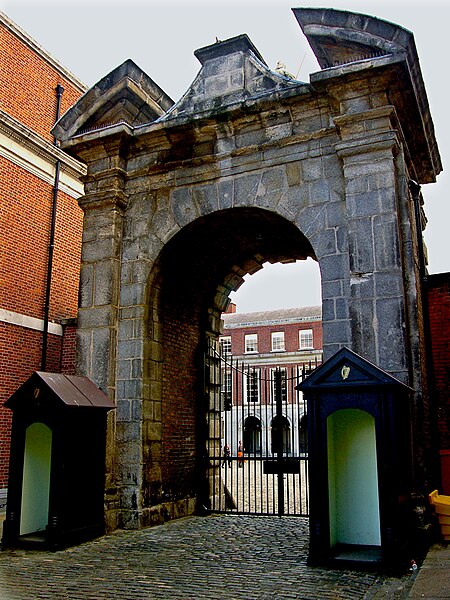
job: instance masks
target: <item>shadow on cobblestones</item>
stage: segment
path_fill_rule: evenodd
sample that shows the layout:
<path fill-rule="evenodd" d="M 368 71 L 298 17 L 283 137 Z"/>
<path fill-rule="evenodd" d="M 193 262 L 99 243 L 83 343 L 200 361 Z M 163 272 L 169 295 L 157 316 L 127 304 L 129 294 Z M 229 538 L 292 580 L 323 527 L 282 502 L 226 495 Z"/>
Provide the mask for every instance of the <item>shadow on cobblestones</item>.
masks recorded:
<path fill-rule="evenodd" d="M 303 518 L 231 516 L 227 515 L 184 519 L 141 531 L 122 531 L 76 547 L 57 552 L 10 550 L 0 551 L 0 600 L 77 599 L 107 600 L 138 599 L 231 599 L 235 600 L 281 598 L 285 599 L 338 600 L 368 599 L 404 599 L 410 578 L 386 579 L 371 573 L 326 570 L 307 566 L 308 520 Z"/>

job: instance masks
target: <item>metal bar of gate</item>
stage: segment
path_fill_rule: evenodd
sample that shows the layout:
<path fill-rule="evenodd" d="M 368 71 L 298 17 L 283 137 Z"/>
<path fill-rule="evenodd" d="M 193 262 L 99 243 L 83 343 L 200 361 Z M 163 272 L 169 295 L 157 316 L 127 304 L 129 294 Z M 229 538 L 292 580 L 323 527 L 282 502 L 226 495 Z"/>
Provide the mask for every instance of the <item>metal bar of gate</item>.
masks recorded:
<path fill-rule="evenodd" d="M 208 436 L 206 447 L 209 458 L 209 469 L 211 496 L 211 511 L 259 514 L 298 515 L 307 516 L 309 505 L 307 480 L 308 474 L 307 455 L 305 445 L 305 426 L 306 408 L 301 392 L 294 389 L 306 373 L 318 365 L 287 367 L 275 369 L 264 367 L 251 367 L 237 361 L 230 354 L 223 357 L 211 341 L 205 360 L 205 388 L 209 403 L 208 414 Z M 224 449 L 227 444 L 231 447 L 231 459 L 225 460 Z"/>
<path fill-rule="evenodd" d="M 278 511 L 278 515 L 281 516 L 284 514 L 284 475 L 282 470 L 283 454 L 283 426 L 282 387 L 282 375 L 281 371 L 278 367 L 275 372 L 275 394 L 276 412 L 277 428 L 276 426 L 275 452 L 277 459 L 277 489 Z"/>

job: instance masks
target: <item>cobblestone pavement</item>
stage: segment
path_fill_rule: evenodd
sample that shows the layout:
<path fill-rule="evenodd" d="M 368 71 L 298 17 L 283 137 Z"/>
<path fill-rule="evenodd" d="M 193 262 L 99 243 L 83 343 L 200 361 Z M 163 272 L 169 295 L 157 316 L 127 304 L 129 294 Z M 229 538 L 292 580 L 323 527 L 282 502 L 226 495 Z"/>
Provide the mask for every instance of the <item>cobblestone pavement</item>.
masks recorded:
<path fill-rule="evenodd" d="M 399 579 L 386 579 L 371 573 L 329 570 L 307 566 L 307 518 L 258 517 L 221 515 L 183 519 L 140 531 L 121 531 L 81 545 L 58 552 L 14 550 L 0 551 L 0 600 L 77 599 L 107 600 L 138 599 L 209 599 L 258 600 L 270 598 L 316 600 L 380 600 L 404 598 L 409 584 L 409 575 Z"/>

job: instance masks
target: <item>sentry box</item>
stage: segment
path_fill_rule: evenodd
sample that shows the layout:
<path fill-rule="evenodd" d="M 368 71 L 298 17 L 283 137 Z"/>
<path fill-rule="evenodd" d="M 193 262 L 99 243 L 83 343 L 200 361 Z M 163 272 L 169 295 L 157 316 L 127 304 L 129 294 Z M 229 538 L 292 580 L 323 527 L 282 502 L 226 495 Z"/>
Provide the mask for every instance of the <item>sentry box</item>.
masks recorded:
<path fill-rule="evenodd" d="M 409 437 L 409 387 L 355 353 L 344 348 L 318 368 L 297 387 L 307 397 L 310 502 L 310 540 L 309 563 L 336 566 L 353 566 L 398 568 L 405 555 L 409 529 L 408 502 L 411 486 L 411 454 Z"/>
<path fill-rule="evenodd" d="M 4 524 L 2 543 L 8 547 L 28 546 L 56 549 L 98 537 L 104 533 L 104 497 L 105 475 L 106 425 L 107 412 L 115 407 L 108 397 L 87 378 L 53 373 L 35 372 L 4 404 L 13 411 L 9 479 L 6 516 Z"/>

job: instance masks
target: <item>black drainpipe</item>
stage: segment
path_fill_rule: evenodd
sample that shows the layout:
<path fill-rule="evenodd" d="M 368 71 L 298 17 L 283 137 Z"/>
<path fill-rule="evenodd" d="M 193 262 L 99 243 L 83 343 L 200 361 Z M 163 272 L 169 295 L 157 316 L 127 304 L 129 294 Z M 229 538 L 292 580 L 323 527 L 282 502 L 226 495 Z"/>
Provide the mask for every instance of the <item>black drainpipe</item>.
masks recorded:
<path fill-rule="evenodd" d="M 57 202 L 60 173 L 61 162 L 58 158 L 55 165 L 55 175 L 54 179 L 51 224 L 47 268 L 46 291 L 44 309 L 44 318 L 42 348 L 41 371 L 45 371 L 47 362 L 48 333 L 49 321 L 49 316 L 53 263 L 54 245 L 56 224 Z M 64 89 L 59 83 L 56 87 L 56 117 L 55 122 L 59 121 L 61 104 L 61 100 Z M 57 139 L 54 138 L 54 145 L 57 146 Z"/>

